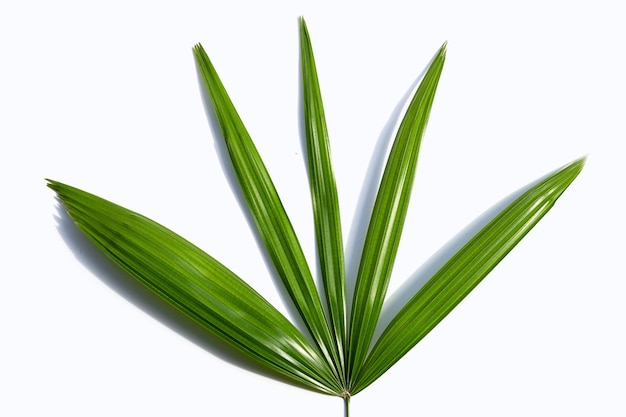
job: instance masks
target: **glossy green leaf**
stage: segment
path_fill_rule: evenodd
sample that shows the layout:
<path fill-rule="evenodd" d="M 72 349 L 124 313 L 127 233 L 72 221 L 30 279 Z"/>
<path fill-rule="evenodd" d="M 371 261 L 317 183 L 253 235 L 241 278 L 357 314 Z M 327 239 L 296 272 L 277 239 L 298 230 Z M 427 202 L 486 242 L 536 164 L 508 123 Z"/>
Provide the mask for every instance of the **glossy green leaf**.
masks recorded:
<path fill-rule="evenodd" d="M 333 367 L 337 380 L 341 380 L 341 373 L 337 365 L 340 361 L 335 341 L 331 334 L 317 289 L 301 247 L 272 181 L 262 160 L 235 108 L 204 49 L 199 44 L 194 47 L 193 51 L 208 94 L 211 100 L 236 174 L 242 191 L 261 237 L 277 271 L 309 331 L 326 358 Z"/>
<path fill-rule="evenodd" d="M 543 179 L 519 196 L 485 226 L 455 254 L 451 257 L 398 313 L 385 330 L 372 350 L 354 382 L 353 393 L 357 393 L 373 382 L 415 345 L 451 311 L 505 256 L 532 228 L 550 209 L 583 168 L 584 159 L 578 159 Z"/>
<path fill-rule="evenodd" d="M 366 237 L 357 277 L 350 322 L 349 338 L 348 371 L 350 376 L 354 377 L 364 361 L 370 346 L 382 307 L 398 247 L 410 198 L 421 140 L 427 124 L 435 93 L 445 60 L 446 44 L 444 44 L 433 59 L 413 97 L 399 128 L 386 165 L 376 199 Z"/>
<path fill-rule="evenodd" d="M 303 102 L 310 187 L 311 191 L 319 261 L 328 308 L 331 329 L 337 342 L 341 369 L 344 377 L 344 360 L 343 355 L 346 336 L 346 282 L 342 234 L 336 185 L 330 157 L 330 148 L 323 105 L 311 43 L 305 21 L 300 19 L 301 56 L 301 62 L 303 86 Z"/>
<path fill-rule="evenodd" d="M 55 181 L 49 181 L 49 187 L 54 190 L 79 228 L 110 258 L 135 278 L 189 317 L 236 348 L 281 374 L 306 386 L 325 393 L 338 394 L 340 388 L 326 361 L 320 354 L 286 318 L 247 284 L 224 266 L 201 250 L 175 233 L 145 217 L 91 194 Z"/>
<path fill-rule="evenodd" d="M 145 217 L 93 195 L 55 181 L 48 184 L 57 194 L 78 226 L 103 252 L 135 278 L 196 322 L 257 361 L 289 379 L 320 392 L 343 397 L 347 416 L 350 397 L 366 388 L 402 357 L 451 311 L 501 260 L 546 213 L 583 168 L 584 159 L 575 161 L 531 186 L 491 220 L 437 271 L 396 315 L 372 347 L 372 341 L 382 308 L 408 208 L 420 147 L 445 59 L 446 43 L 442 46 L 429 66 L 408 107 L 389 154 L 366 235 L 357 277 L 351 311 L 346 311 L 346 277 L 338 197 L 331 161 L 329 140 L 315 62 L 306 23 L 300 19 L 300 39 L 304 119 L 310 185 L 319 261 L 327 310 L 317 289 L 299 242 L 263 162 L 204 49 L 198 44 L 192 50 L 211 101 L 238 181 L 259 234 L 287 291 L 313 338 L 312 343 L 279 312 L 243 281 L 220 263 L 178 235 Z"/>

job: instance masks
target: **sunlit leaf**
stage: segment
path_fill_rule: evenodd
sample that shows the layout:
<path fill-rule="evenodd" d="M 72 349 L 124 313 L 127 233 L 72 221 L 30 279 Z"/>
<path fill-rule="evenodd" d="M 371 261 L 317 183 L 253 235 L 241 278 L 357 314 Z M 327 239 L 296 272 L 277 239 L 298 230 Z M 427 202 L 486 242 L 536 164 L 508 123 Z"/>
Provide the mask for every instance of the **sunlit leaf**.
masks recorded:
<path fill-rule="evenodd" d="M 338 199 L 334 175 L 331 164 L 329 142 L 322 100 L 313 53 L 306 24 L 301 18 L 300 32 L 301 40 L 301 60 L 303 87 L 303 103 L 310 184 L 320 266 L 330 318 L 330 323 L 338 346 L 342 375 L 345 384 L 343 353 L 346 341 L 346 282 L 342 235 Z"/>
<path fill-rule="evenodd" d="M 583 168 L 584 159 L 579 159 L 562 168 L 533 186 L 512 202 L 484 227 L 441 267 L 417 293 L 397 314 L 380 337 L 354 382 L 354 394 L 373 382 L 415 345 L 455 307 L 507 254 L 535 225 L 550 209 Z"/>
<path fill-rule="evenodd" d="M 278 274 L 312 337 L 313 343 L 270 304 L 234 273 L 200 249 L 168 229 L 143 216 L 96 196 L 56 181 L 48 181 L 77 225 L 105 254 L 133 277 L 204 328 L 285 378 L 322 393 L 343 397 L 347 417 L 351 397 L 371 384 L 402 357 L 451 311 L 504 257 L 550 209 L 583 168 L 584 159 L 577 160 L 547 176 L 525 191 L 491 220 L 439 269 L 394 317 L 377 341 L 372 340 L 382 308 L 407 213 L 420 147 L 446 56 L 446 43 L 439 49 L 422 78 L 403 118 L 389 154 L 366 235 L 357 277 L 351 311 L 346 311 L 346 276 L 338 197 L 331 161 L 329 140 L 315 62 L 306 23 L 300 19 L 300 38 L 304 119 L 310 186 L 319 262 L 324 290 L 323 297 L 318 291 L 299 242 L 267 170 L 243 123 L 205 51 L 199 43 L 192 50 L 208 96 L 212 103 L 233 168 L 259 234 Z"/>
<path fill-rule="evenodd" d="M 211 99 L 235 171 L 241 188 L 268 252 L 279 275 L 301 316 L 329 363 L 333 366 L 337 379 L 341 380 L 341 373 L 335 364 L 340 363 L 337 345 L 330 331 L 319 295 L 302 249 L 267 170 L 261 158 L 204 49 L 198 43 L 193 50 L 208 94 Z"/>
<path fill-rule="evenodd" d="M 351 376 L 355 375 L 365 359 L 376 327 L 387 289 L 399 243 L 411 193 L 421 140 L 427 124 L 434 96 L 445 60 L 446 44 L 444 44 L 433 59 L 413 97 L 399 128 L 384 171 L 366 236 L 356 282 L 351 315 L 349 336 L 348 371 Z"/>
<path fill-rule="evenodd" d="M 248 285 L 223 265 L 192 244 L 173 232 L 145 217 L 91 194 L 55 181 L 49 181 L 49 187 L 54 190 L 79 228 L 110 258 L 135 278 L 192 319 L 233 346 L 274 370 L 313 389 L 328 393 L 338 393 L 340 389 L 330 371 L 328 364 L 318 352 L 287 319 Z"/>

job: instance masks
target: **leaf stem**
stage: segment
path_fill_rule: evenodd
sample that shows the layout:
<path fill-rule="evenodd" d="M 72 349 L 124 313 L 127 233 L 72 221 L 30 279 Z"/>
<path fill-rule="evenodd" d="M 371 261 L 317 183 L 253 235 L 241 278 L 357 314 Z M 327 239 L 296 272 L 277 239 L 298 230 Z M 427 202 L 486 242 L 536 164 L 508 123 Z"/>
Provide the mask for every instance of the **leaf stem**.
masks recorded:
<path fill-rule="evenodd" d="M 344 399 L 344 408 L 345 412 L 344 417 L 349 417 L 349 413 L 350 395 L 349 393 L 345 393 L 343 397 Z"/>

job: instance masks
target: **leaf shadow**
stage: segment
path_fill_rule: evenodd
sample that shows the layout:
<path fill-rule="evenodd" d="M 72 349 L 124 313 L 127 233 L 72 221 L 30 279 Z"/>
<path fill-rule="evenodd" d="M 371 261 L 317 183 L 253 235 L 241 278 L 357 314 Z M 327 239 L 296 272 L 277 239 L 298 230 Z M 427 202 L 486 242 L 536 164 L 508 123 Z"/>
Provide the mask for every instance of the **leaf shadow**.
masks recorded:
<path fill-rule="evenodd" d="M 288 379 L 268 368 L 258 363 L 209 332 L 169 304 L 133 278 L 111 260 L 94 244 L 90 241 L 76 225 L 73 220 L 65 210 L 61 201 L 57 199 L 57 212 L 54 216 L 58 232 L 65 243 L 80 263 L 97 278 L 113 291 L 168 328 L 221 360 L 243 369 L 278 381 L 309 390 L 311 389 Z"/>

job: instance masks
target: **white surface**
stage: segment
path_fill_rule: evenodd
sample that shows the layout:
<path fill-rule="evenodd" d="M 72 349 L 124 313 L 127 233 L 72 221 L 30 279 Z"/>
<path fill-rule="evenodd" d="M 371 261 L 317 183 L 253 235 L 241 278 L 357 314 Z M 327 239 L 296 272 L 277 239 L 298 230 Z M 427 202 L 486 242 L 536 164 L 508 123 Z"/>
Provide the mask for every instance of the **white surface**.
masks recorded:
<path fill-rule="evenodd" d="M 624 202 L 625 32 L 619 2 L 526 1 L 518 6 L 496 1 L 381 2 L 269 1 L 125 2 L 113 0 L 94 7 L 93 2 L 44 1 L 4 2 L 0 6 L 0 169 L 3 177 L 0 292 L 0 416 L 27 416 L 341 416 L 342 401 L 285 385 L 250 371 L 131 284 L 78 237 L 61 214 L 44 176 L 73 184 L 142 213 L 177 231 L 225 263 L 286 312 L 231 186 L 202 103 L 191 47 L 198 41 L 204 44 L 265 160 L 309 257 L 313 259 L 313 234 L 299 129 L 297 16 L 306 16 L 315 50 L 330 131 L 349 260 L 359 255 L 351 245 L 358 240 L 362 188 L 378 142 L 387 138 L 395 109 L 444 39 L 449 41 L 448 57 L 423 147 L 414 192 L 391 291 L 459 230 L 506 195 L 558 166 L 587 153 L 590 157 L 585 170 L 545 219 L 448 318 L 388 373 L 352 401 L 352 416 L 408 415 L 435 416 L 625 416 L 624 267 Z"/>

